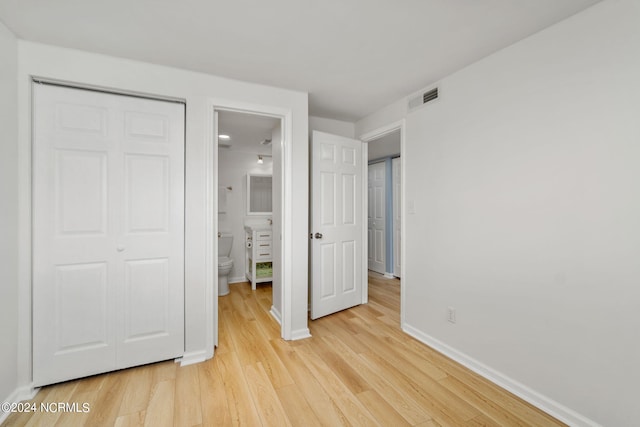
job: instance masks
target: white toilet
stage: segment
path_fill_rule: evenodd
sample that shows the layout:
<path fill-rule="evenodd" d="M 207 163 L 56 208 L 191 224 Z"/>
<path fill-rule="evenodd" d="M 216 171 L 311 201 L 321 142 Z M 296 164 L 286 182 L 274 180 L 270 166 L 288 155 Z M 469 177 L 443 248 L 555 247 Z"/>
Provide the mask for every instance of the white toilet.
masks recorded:
<path fill-rule="evenodd" d="M 228 278 L 233 266 L 233 261 L 230 257 L 233 241 L 233 235 L 228 232 L 220 232 L 218 235 L 218 284 L 219 296 L 223 296 L 229 294 Z"/>

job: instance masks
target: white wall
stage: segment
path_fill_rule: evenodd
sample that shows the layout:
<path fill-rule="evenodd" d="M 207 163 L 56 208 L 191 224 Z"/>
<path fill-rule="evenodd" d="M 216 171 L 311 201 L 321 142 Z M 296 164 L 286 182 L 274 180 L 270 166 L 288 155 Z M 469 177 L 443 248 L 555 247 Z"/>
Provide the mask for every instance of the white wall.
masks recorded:
<path fill-rule="evenodd" d="M 323 117 L 309 116 L 309 132 L 310 136 L 313 130 L 320 131 L 350 138 L 355 138 L 355 123 L 332 119 L 322 118 Z"/>
<path fill-rule="evenodd" d="M 219 151 L 219 186 L 226 187 L 232 187 L 232 191 L 227 191 L 227 208 L 226 213 L 218 213 L 219 231 L 229 231 L 234 234 L 234 239 L 231 256 L 234 261 L 234 265 L 229 277 L 231 282 L 246 281 L 245 270 L 244 224 L 247 219 L 253 220 L 260 219 L 266 220 L 272 216 L 252 216 L 248 218 L 246 214 L 246 177 L 248 173 L 267 174 L 272 174 L 272 158 L 266 156 L 262 165 L 257 164 L 257 154 L 230 150 L 222 147 Z"/>
<path fill-rule="evenodd" d="M 372 140 L 367 143 L 368 147 L 368 160 L 371 161 L 400 155 L 401 147 L 401 130 L 396 130 L 379 138 Z"/>
<path fill-rule="evenodd" d="M 286 154 L 286 160 L 291 170 L 287 189 L 293 196 L 287 205 L 284 237 L 288 247 L 288 256 L 284 274 L 290 287 L 285 289 L 288 298 L 284 305 L 286 322 L 285 335 L 295 337 L 307 335 L 307 288 L 308 146 L 308 96 L 304 93 L 246 83 L 178 69 L 23 41 L 18 41 L 19 61 L 18 86 L 21 190 L 20 197 L 20 283 L 21 325 L 30 325 L 30 286 L 29 279 L 30 257 L 30 132 L 31 103 L 30 76 L 37 76 L 80 84 L 178 98 L 186 100 L 186 166 L 185 295 L 185 345 L 187 354 L 192 358 L 206 355 L 213 336 L 209 314 L 213 312 L 210 308 L 216 299 L 207 285 L 210 275 L 206 268 L 206 261 L 216 260 L 207 251 L 207 241 L 216 242 L 207 232 L 207 200 L 214 191 L 207 184 L 206 155 L 210 149 L 213 133 L 213 106 L 243 106 L 258 111 L 264 109 L 281 112 L 286 118 L 286 138 L 292 142 Z M 21 333 L 20 360 L 30 359 L 29 328 Z M 20 369 L 19 383 L 26 384 L 30 381 L 29 364 Z"/>
<path fill-rule="evenodd" d="M 17 41 L 13 34 L 0 22 L 0 92 L 0 336 L 2 340 L 0 347 L 0 402 L 9 401 L 17 387 L 18 355 L 18 217 L 18 170 L 17 166 L 18 144 L 17 119 Z M 0 410 L 0 423 L 4 415 Z"/>
<path fill-rule="evenodd" d="M 440 81 L 440 100 L 406 116 L 405 205 L 415 202 L 415 215 L 406 214 L 406 244 L 404 277 L 406 330 L 463 361 L 575 425 L 594 422 L 610 426 L 636 426 L 640 415 L 638 396 L 640 348 L 640 42 L 640 3 L 633 0 L 608 0 L 478 62 Z M 358 135 L 397 119 L 405 100 L 357 124 Z M 457 324 L 445 321 L 449 305 L 457 309 Z"/>

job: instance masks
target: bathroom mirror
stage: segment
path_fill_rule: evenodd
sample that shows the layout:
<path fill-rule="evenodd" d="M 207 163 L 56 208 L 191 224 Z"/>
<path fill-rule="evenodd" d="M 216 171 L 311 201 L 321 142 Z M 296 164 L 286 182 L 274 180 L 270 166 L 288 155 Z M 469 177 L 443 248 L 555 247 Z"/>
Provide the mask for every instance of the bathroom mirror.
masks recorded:
<path fill-rule="evenodd" d="M 247 215 L 272 215 L 272 175 L 256 174 L 247 174 Z"/>

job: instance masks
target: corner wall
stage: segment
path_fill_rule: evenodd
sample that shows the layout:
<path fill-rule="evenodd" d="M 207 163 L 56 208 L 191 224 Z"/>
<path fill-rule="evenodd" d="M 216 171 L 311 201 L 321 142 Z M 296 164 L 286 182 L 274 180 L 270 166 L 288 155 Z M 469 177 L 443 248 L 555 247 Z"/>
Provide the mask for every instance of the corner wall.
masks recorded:
<path fill-rule="evenodd" d="M 640 417 L 640 406 L 636 403 L 640 352 L 640 152 L 640 3 L 632 0 L 608 0 L 488 57 L 440 81 L 440 99 L 406 115 L 406 144 L 404 158 L 405 206 L 415 204 L 415 214 L 406 214 L 403 282 L 405 295 L 405 330 L 573 425 L 632 426 Z M 357 123 L 358 135 L 398 119 L 407 104 L 404 99 Z M 446 321 L 447 306 L 457 309 L 457 324 Z"/>
<path fill-rule="evenodd" d="M 0 21 L 0 94 L 0 336 L 2 340 L 0 347 L 0 402 L 10 402 L 14 399 L 18 384 L 18 236 L 18 139 L 17 116 L 17 39 Z M 6 415 L 0 410 L 0 424 Z"/>

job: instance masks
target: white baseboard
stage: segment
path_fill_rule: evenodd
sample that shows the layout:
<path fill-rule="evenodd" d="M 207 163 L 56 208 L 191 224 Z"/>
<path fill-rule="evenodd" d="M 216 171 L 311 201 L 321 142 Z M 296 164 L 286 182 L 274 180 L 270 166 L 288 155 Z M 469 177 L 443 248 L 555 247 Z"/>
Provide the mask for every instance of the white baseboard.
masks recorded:
<path fill-rule="evenodd" d="M 29 400 L 33 399 L 37 394 L 41 388 L 35 388 L 31 386 L 25 386 L 16 389 L 7 397 L 1 403 L 17 403 L 22 401 Z M 11 412 L 5 412 L 0 409 L 0 425 L 7 419 Z"/>
<path fill-rule="evenodd" d="M 228 283 L 230 284 L 247 282 L 248 281 L 245 276 L 239 276 L 235 277 L 229 277 L 228 279 Z"/>
<path fill-rule="evenodd" d="M 295 330 L 291 332 L 291 340 L 297 340 L 309 338 L 311 337 L 310 331 L 307 327 L 303 329 Z"/>
<path fill-rule="evenodd" d="M 281 319 L 281 315 L 279 311 L 272 305 L 270 311 L 271 316 L 281 325 L 282 324 Z"/>
<path fill-rule="evenodd" d="M 201 350 L 203 351 L 191 352 L 186 353 L 180 358 L 176 359 L 176 362 L 179 362 L 181 367 L 190 365 L 203 362 L 208 359 L 206 350 Z"/>
<path fill-rule="evenodd" d="M 394 279 L 396 277 L 392 274 L 394 273 L 385 272 L 383 276 L 386 278 L 390 279 Z"/>
<path fill-rule="evenodd" d="M 499 386 L 570 426 L 601 427 L 601 425 L 592 420 L 541 394 L 521 383 L 489 367 L 465 354 L 405 323 L 402 327 L 403 331 L 425 344 L 457 362 Z"/>

